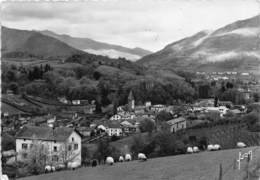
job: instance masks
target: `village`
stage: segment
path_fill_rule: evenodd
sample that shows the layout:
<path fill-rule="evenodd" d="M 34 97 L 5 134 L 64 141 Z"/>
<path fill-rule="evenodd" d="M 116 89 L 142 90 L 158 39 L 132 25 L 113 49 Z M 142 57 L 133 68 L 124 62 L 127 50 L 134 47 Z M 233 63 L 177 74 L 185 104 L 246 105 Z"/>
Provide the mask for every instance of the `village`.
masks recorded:
<path fill-rule="evenodd" d="M 13 163 L 26 161 L 31 153 L 35 153 L 37 157 L 40 151 L 46 153 L 46 158 L 45 163 L 41 166 L 49 165 L 57 170 L 72 166 L 78 167 L 87 163 L 82 156 L 83 146 L 87 144 L 96 144 L 105 139 L 112 142 L 147 132 L 161 132 L 174 134 L 180 132 L 184 133 L 188 130 L 196 129 L 201 126 L 206 126 L 209 124 L 221 122 L 228 117 L 235 117 L 236 120 L 248 113 L 247 105 L 235 105 L 230 101 L 220 101 L 216 98 L 200 99 L 193 103 L 173 105 L 156 104 L 152 104 L 151 101 L 147 101 L 142 105 L 137 105 L 134 96 L 133 91 L 129 91 L 127 104 L 116 107 L 116 113 L 110 116 L 95 114 L 95 100 L 90 103 L 85 100 L 74 100 L 69 105 L 69 101 L 63 97 L 53 101 L 46 106 L 61 106 L 61 112 L 49 113 L 46 115 L 32 115 L 16 108 L 20 106 L 23 107 L 31 103 L 40 107 L 40 104 L 44 104 L 43 99 L 29 96 L 23 96 L 23 102 L 16 97 L 10 90 L 8 94 L 4 96 L 2 110 L 2 123 L 6 125 L 1 127 L 4 133 L 15 132 L 15 149 L 2 152 L 6 165 L 11 166 Z M 10 99 L 20 101 L 16 102 L 16 106 L 9 103 Z M 245 98 L 250 98 L 251 95 L 245 94 Z M 192 151 L 188 146 L 187 153 Z M 39 150 L 39 146 L 45 148 Z M 193 135 L 188 138 L 194 138 Z M 194 152 L 198 151 L 198 147 Z"/>

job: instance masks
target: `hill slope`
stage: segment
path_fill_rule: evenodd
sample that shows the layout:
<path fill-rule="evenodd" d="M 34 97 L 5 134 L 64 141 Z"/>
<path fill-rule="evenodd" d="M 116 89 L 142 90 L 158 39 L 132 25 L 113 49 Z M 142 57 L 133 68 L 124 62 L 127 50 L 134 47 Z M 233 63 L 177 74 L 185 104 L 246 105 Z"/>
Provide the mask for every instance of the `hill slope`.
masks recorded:
<path fill-rule="evenodd" d="M 51 31 L 46 30 L 44 31 L 40 31 L 40 33 L 53 37 L 73 47 L 92 54 L 108 56 L 111 58 L 114 58 L 123 57 L 134 61 L 144 56 L 153 53 L 149 51 L 141 48 L 127 48 L 122 46 L 105 43 L 93 40 L 88 38 L 84 38 L 72 37 L 68 35 L 60 35 L 55 33 Z"/>
<path fill-rule="evenodd" d="M 87 179 L 104 180 L 134 180 L 162 180 L 173 180 L 171 179 L 180 180 L 206 180 L 217 179 L 219 172 L 219 164 L 222 163 L 223 171 L 223 179 L 234 180 L 243 180 L 244 171 L 233 170 L 234 161 L 238 156 L 239 151 L 246 152 L 250 150 L 255 150 L 253 155 L 255 160 L 259 157 L 260 153 L 260 149 L 255 147 L 250 148 L 241 149 L 224 150 L 215 152 L 204 152 L 196 154 L 188 155 L 183 155 L 166 157 L 150 159 L 146 162 L 141 162 L 135 161 L 127 163 L 117 163 L 112 166 L 99 166 L 95 168 L 88 167 L 79 169 L 75 171 L 67 171 L 54 173 L 46 175 L 34 176 L 25 178 L 21 178 L 21 180 L 68 180 L 72 179 L 83 180 Z M 241 167 L 245 167 L 245 162 L 243 162 Z"/>
<path fill-rule="evenodd" d="M 31 57 L 36 56 L 34 57 L 49 58 L 65 58 L 74 54 L 79 54 L 83 53 L 83 52 L 72 47 L 52 37 L 47 36 L 35 31 L 20 30 L 8 28 L 7 27 L 3 27 L 1 28 L 2 34 L 2 53 L 3 57 Z"/>
<path fill-rule="evenodd" d="M 260 69 L 260 15 L 259 15 L 252 18 L 235 22 L 214 31 L 202 31 L 194 35 L 168 45 L 163 49 L 153 54 L 146 56 L 139 61 L 138 62 L 148 67 L 165 69 L 163 68 L 179 69 L 181 68 L 199 71 L 220 71 L 227 70 L 244 71 L 258 72 Z"/>

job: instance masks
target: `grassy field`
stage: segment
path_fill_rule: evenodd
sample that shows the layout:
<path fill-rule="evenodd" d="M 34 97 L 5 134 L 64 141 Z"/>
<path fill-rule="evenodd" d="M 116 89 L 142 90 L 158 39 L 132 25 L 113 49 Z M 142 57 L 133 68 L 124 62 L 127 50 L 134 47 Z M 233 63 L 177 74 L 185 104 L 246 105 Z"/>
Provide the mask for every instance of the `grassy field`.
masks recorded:
<path fill-rule="evenodd" d="M 56 172 L 51 174 L 27 177 L 28 178 L 22 178 L 21 180 L 93 180 L 162 180 L 214 180 L 218 177 L 219 171 L 219 165 L 221 162 L 223 169 L 223 180 L 242 180 L 245 171 L 234 170 L 234 160 L 238 158 L 238 151 L 247 152 L 250 150 L 254 150 L 253 157 L 253 162 L 260 158 L 260 147 L 249 147 L 251 148 L 225 150 L 213 152 L 203 152 L 196 154 L 174 156 L 150 159 L 145 162 L 134 161 L 130 162 L 118 163 L 112 166 L 104 165 L 93 168 L 91 167 L 81 168 L 74 171 L 70 171 Z M 243 162 L 241 167 L 245 167 L 245 162 Z"/>

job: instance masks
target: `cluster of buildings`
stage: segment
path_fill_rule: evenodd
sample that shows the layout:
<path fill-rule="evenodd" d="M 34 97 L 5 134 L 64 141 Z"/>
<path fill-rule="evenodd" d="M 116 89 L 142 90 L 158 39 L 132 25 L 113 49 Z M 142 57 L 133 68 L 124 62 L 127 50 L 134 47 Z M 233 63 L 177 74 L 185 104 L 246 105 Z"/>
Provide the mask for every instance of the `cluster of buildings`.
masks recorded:
<path fill-rule="evenodd" d="M 93 100 L 90 102 L 87 100 L 82 100 L 76 99 L 69 101 L 71 100 L 69 100 L 65 97 L 58 97 L 57 100 L 62 103 L 65 104 L 70 105 L 68 104 L 75 105 L 87 105 L 91 104 L 93 105 L 95 104 L 95 100 Z"/>
<path fill-rule="evenodd" d="M 187 128 L 203 121 L 199 116 L 212 112 L 218 112 L 219 118 L 223 118 L 228 112 L 235 114 L 240 114 L 246 111 L 245 107 L 238 107 L 234 108 L 232 102 L 224 101 L 219 101 L 217 107 L 214 106 L 214 99 L 204 99 L 192 104 L 186 105 L 182 107 L 178 106 L 169 106 L 160 104 L 154 105 L 149 101 L 142 105 L 136 106 L 134 97 L 131 90 L 128 97 L 128 103 L 124 106 L 119 106 L 116 113 L 108 119 L 98 120 L 87 126 L 81 126 L 77 123 L 73 124 L 75 122 L 79 122 L 82 118 L 76 113 L 67 121 L 58 118 L 54 115 L 50 114 L 46 116 L 30 118 L 26 117 L 17 117 L 25 122 L 20 129 L 16 136 L 16 144 L 17 160 L 25 161 L 32 153 L 30 152 L 36 152 L 35 148 L 43 149 L 46 156 L 46 164 L 55 165 L 64 164 L 70 162 L 75 162 L 81 165 L 81 146 L 83 139 L 90 138 L 98 132 L 99 134 L 103 135 L 120 137 L 132 135 L 140 131 L 140 125 L 143 120 L 147 118 L 155 123 L 156 129 L 159 130 L 174 133 Z M 157 121 L 156 116 L 163 111 L 170 113 L 173 118 L 167 121 Z M 192 120 L 188 118 L 191 113 L 197 116 L 196 120 Z M 25 121 L 36 121 L 37 123 L 31 124 Z M 40 126 L 34 126 L 39 122 Z"/>
<path fill-rule="evenodd" d="M 204 78 L 208 80 L 220 81 L 221 80 L 234 80 L 238 79 L 246 81 L 250 81 L 254 80 L 254 78 L 252 74 L 247 72 L 242 72 L 228 71 L 224 71 L 222 72 L 196 72 L 196 76 L 197 75 L 200 77 Z"/>

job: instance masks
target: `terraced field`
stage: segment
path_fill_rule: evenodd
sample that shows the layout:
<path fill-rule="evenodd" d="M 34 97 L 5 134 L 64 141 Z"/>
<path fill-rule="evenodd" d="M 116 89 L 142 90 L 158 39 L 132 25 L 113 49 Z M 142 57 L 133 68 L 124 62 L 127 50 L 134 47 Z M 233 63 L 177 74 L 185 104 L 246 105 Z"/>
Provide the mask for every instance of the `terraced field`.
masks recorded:
<path fill-rule="evenodd" d="M 150 159 L 145 162 L 134 161 L 130 162 L 118 163 L 112 166 L 104 165 L 93 168 L 91 167 L 81 168 L 74 171 L 66 171 L 53 173 L 51 174 L 35 176 L 20 179 L 23 180 L 70 180 L 74 179 L 81 180 L 214 180 L 218 178 L 220 162 L 222 164 L 223 170 L 223 180 L 242 180 L 245 175 L 245 171 L 243 170 L 237 170 L 234 162 L 238 157 L 239 151 L 244 152 L 248 152 L 249 150 L 253 150 L 253 160 L 250 164 L 250 166 L 256 163 L 257 159 L 259 162 L 260 154 L 260 146 L 256 147 L 251 147 L 243 149 L 234 149 L 211 152 L 203 152 L 196 154 L 173 156 Z M 246 166 L 246 162 L 242 162 L 242 169 Z"/>

